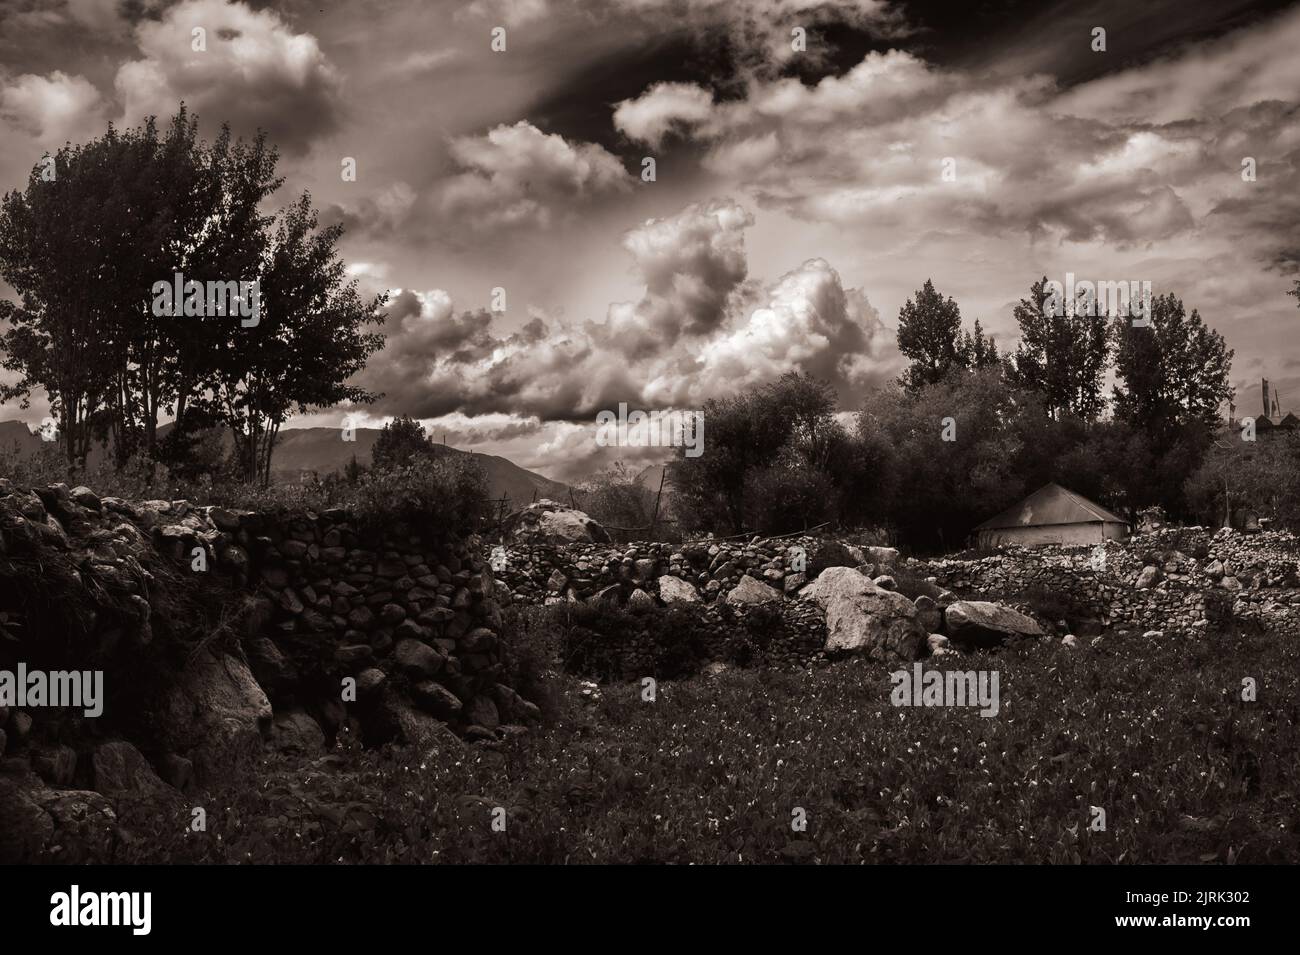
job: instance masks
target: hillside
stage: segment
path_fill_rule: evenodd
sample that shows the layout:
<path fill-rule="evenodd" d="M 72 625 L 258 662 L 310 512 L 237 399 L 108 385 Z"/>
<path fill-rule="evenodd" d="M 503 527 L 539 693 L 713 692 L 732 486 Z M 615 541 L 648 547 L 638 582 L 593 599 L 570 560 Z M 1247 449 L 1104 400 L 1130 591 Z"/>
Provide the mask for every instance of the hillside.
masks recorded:
<path fill-rule="evenodd" d="M 313 471 L 321 476 L 344 468 L 355 453 L 358 463 L 369 465 L 379 429 L 355 429 L 355 441 L 346 442 L 341 439 L 341 431 L 333 428 L 303 428 L 285 430 L 280 433 L 274 456 L 274 475 L 281 481 L 298 480 L 303 471 Z M 434 445 L 437 454 L 472 455 L 486 471 L 491 496 L 496 499 L 506 494 L 514 506 L 526 505 L 536 497 L 568 498 L 568 486 L 524 469 L 504 457 L 468 452 L 442 445 Z"/>
<path fill-rule="evenodd" d="M 305 472 L 313 472 L 319 476 L 342 470 L 355 454 L 358 463 L 369 466 L 379 429 L 355 429 L 355 441 L 343 441 L 340 428 L 298 428 L 281 430 L 275 450 L 273 476 L 277 482 L 298 482 Z M 560 500 L 566 499 L 569 491 L 568 485 L 553 481 L 519 466 L 504 457 L 468 452 L 437 444 L 436 450 L 438 454 L 472 455 L 484 469 L 488 480 L 490 496 L 496 499 L 506 495 L 513 507 L 524 506 L 535 498 L 551 497 Z M 0 421 L 0 450 L 7 454 L 15 449 L 21 457 L 33 454 L 41 447 L 41 439 L 19 420 Z M 89 463 L 92 467 L 102 459 L 103 449 L 95 448 L 90 455 Z M 170 426 L 164 424 L 159 430 L 160 436 L 165 435 Z M 231 443 L 227 434 L 226 443 L 228 450 Z"/>

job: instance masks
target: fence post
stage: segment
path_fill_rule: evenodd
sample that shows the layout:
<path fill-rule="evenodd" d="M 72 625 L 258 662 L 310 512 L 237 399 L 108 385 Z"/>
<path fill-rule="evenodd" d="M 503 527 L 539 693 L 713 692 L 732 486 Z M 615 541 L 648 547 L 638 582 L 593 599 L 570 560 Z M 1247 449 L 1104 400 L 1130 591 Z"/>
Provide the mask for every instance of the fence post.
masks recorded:
<path fill-rule="evenodd" d="M 657 517 L 659 510 L 664 481 L 666 477 L 666 465 L 661 472 L 661 479 L 658 491 L 656 495 L 655 503 L 650 526 L 650 540 L 656 540 Z"/>

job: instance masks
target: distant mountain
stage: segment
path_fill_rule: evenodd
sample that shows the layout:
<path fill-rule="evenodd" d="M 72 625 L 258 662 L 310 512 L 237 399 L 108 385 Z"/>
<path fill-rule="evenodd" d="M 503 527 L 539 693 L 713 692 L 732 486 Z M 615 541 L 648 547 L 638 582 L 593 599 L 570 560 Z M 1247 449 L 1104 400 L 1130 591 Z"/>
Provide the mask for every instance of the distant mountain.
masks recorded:
<path fill-rule="evenodd" d="M 273 459 L 273 479 L 280 483 L 298 482 L 307 474 L 314 473 L 320 477 L 342 470 L 354 456 L 360 464 L 369 466 L 379 429 L 355 428 L 353 441 L 343 441 L 343 431 L 337 428 L 301 428 L 284 430 L 279 433 Z M 467 452 L 442 445 L 435 445 L 435 454 L 471 456 L 482 466 L 487 477 L 490 496 L 495 499 L 507 496 L 512 510 L 526 505 L 536 498 L 549 497 L 558 500 L 568 500 L 569 486 L 527 470 L 500 456 Z M 0 454 L 12 453 L 16 448 L 20 456 L 32 455 L 41 447 L 41 439 L 21 421 L 0 421 Z M 97 447 L 90 456 L 92 464 L 103 456 Z M 164 436 L 171 425 L 162 425 L 159 430 L 160 436 Z M 228 450 L 231 442 L 227 431 L 225 441 Z"/>
<path fill-rule="evenodd" d="M 30 430 L 28 426 L 22 422 L 14 420 L 0 422 L 0 455 L 6 455 L 16 451 L 20 456 L 26 456 L 34 453 L 39 449 L 41 442 L 40 436 Z"/>
<path fill-rule="evenodd" d="M 296 481 L 306 472 L 314 472 L 320 476 L 344 469 L 354 454 L 359 463 L 369 466 L 379 429 L 354 429 L 355 441 L 343 441 L 340 428 L 301 428 L 280 431 L 273 458 L 273 475 L 279 481 Z M 488 480 L 490 494 L 495 500 L 507 495 L 512 509 L 526 505 L 536 498 L 568 499 L 569 485 L 551 480 L 527 470 L 500 456 L 467 452 L 446 446 L 434 444 L 436 454 L 471 456 L 483 467 Z"/>

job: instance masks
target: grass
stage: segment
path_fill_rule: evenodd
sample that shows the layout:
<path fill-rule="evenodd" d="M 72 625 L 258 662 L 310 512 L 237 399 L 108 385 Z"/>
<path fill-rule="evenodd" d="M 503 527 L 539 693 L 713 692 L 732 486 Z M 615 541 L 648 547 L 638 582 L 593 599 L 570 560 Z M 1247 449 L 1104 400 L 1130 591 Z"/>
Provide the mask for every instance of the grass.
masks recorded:
<path fill-rule="evenodd" d="M 1104 640 L 1097 648 L 1070 651 L 1045 642 L 1025 651 L 942 658 L 943 667 L 1000 671 L 1001 713 L 984 719 L 973 709 L 892 707 L 887 668 L 856 659 L 806 673 L 735 669 L 716 677 L 660 683 L 655 702 L 643 702 L 639 682 L 605 687 L 598 703 L 583 702 L 576 679 L 554 675 L 558 720 L 546 729 L 491 747 L 364 751 L 352 744 L 314 761 L 269 755 L 251 769 L 251 783 L 236 777 L 178 807 L 137 806 L 124 816 L 129 828 L 151 834 L 128 847 L 130 861 L 259 862 L 769 863 L 784 862 L 1275 863 L 1300 861 L 1300 643 L 1256 634 L 1220 634 L 1189 641 Z M 187 833 L 191 806 L 207 807 L 208 831 Z M 1242 678 L 1257 680 L 1258 703 L 1241 701 Z M 1091 831 L 1092 806 L 1106 810 L 1106 831 Z M 494 808 L 504 808 L 505 831 L 492 830 Z M 806 832 L 791 828 L 797 809 L 807 814 Z"/>

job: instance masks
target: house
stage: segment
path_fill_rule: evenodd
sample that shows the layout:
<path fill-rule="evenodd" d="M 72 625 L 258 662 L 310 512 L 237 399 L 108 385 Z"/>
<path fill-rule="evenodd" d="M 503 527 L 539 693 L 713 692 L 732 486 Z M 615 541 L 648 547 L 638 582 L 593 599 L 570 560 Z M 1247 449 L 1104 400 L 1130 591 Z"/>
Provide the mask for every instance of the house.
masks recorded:
<path fill-rule="evenodd" d="M 979 525 L 975 530 L 977 546 L 983 549 L 1009 545 L 1033 546 L 1044 544 L 1094 544 L 1109 539 L 1123 539 L 1131 532 L 1127 521 L 1080 495 L 1054 483 L 1049 483 L 1008 509 Z"/>

